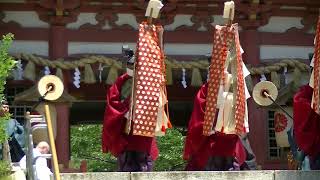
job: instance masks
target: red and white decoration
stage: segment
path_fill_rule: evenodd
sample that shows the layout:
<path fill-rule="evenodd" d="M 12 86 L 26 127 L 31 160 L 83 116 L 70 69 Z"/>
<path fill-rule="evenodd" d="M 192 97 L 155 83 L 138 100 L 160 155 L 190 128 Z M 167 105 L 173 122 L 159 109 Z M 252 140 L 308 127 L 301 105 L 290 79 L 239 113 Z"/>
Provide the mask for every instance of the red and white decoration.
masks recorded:
<path fill-rule="evenodd" d="M 291 118 L 287 115 L 280 109 L 274 112 L 274 120 L 275 134 L 277 145 L 280 147 L 290 147 L 290 145 L 288 139 L 288 135 L 287 133 L 293 125 L 293 122 Z M 285 108 L 284 109 L 290 114 L 292 114 L 292 107 L 287 107 Z"/>

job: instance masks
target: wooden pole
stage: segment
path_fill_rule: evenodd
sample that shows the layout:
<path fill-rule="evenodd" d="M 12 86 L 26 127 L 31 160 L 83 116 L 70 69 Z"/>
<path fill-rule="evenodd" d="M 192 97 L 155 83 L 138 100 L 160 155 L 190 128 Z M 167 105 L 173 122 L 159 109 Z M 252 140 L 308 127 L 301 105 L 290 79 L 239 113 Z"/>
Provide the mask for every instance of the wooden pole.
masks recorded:
<path fill-rule="evenodd" d="M 151 25 L 152 23 L 153 17 L 152 19 L 153 8 L 151 8 L 149 17 L 147 19 L 148 24 Z"/>
<path fill-rule="evenodd" d="M 229 12 L 229 16 L 227 24 L 227 26 L 231 27 L 232 23 L 233 19 L 232 21 L 232 17 L 231 19 L 233 9 L 231 8 Z"/>
<path fill-rule="evenodd" d="M 31 137 L 30 137 L 32 133 L 31 132 L 31 126 L 30 119 L 31 121 L 30 112 L 28 111 L 25 116 L 26 118 L 26 125 L 25 123 L 26 131 L 26 142 L 28 142 L 27 146 L 26 144 L 27 149 L 26 154 L 26 164 L 28 176 L 30 180 L 33 180 L 34 176 L 34 173 L 33 168 L 31 168 L 33 165 L 32 161 L 32 157 L 28 156 L 33 154 L 33 145 L 30 143 L 29 142 L 31 141 Z"/>
<path fill-rule="evenodd" d="M 56 9 L 56 16 L 63 16 L 63 0 L 57 0 Z"/>
<path fill-rule="evenodd" d="M 47 124 L 48 132 L 49 141 L 51 150 L 52 157 L 53 163 L 54 174 L 55 180 L 59 180 L 61 179 L 60 176 L 58 162 L 57 157 L 55 144 L 53 132 L 52 123 L 50 113 L 49 105 L 46 103 L 44 104 L 45 112 L 45 116 Z"/>

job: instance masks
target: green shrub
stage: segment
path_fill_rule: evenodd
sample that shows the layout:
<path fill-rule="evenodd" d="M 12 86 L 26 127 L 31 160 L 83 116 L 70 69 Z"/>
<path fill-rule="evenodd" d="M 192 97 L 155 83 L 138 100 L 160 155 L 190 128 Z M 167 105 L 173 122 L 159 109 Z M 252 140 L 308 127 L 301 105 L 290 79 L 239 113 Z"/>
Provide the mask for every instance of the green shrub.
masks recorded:
<path fill-rule="evenodd" d="M 89 172 L 106 171 L 116 171 L 117 166 L 116 162 L 116 158 L 109 154 L 103 154 L 101 151 L 101 135 L 102 125 L 79 125 L 71 127 L 71 158 L 74 162 L 75 166 L 79 166 L 80 160 L 87 160 Z M 178 129 L 169 129 L 166 135 L 162 137 L 157 137 L 158 146 L 160 153 L 158 158 L 155 164 L 154 170 L 157 171 L 182 170 L 185 164 L 182 158 L 182 153 L 184 141 L 184 138 L 181 134 Z"/>
<path fill-rule="evenodd" d="M 182 134 L 179 129 L 175 128 L 171 129 L 168 129 L 165 136 L 157 137 L 157 142 L 159 150 L 159 156 L 156 162 L 155 161 L 155 166 L 154 170 L 157 171 L 165 171 L 182 170 L 184 169 L 185 163 L 182 158 L 184 142 L 185 137 Z"/>
<path fill-rule="evenodd" d="M 4 94 L 3 92 L 5 88 L 6 80 L 15 64 L 13 57 L 11 57 L 8 53 L 8 51 L 12 42 L 14 36 L 12 36 L 14 35 L 10 33 L 8 34 L 3 36 L 2 39 L 0 46 L 0 100 L 2 100 L 4 96 Z M 4 127 L 6 126 L 2 125 L 6 123 L 5 120 L 7 120 L 11 117 L 10 116 L 6 116 L 4 117 L 0 117 L 0 143 L 3 143 L 6 139 L 6 135 Z"/>
<path fill-rule="evenodd" d="M 2 177 L 6 176 L 10 174 L 10 164 L 8 162 L 4 161 L 0 161 L 0 177 Z"/>
<path fill-rule="evenodd" d="M 71 126 L 71 160 L 75 162 L 75 166 L 79 166 L 81 160 L 87 160 L 87 167 L 89 172 L 108 171 L 116 171 L 116 159 L 112 156 L 110 154 L 106 154 L 102 153 L 101 148 L 101 139 L 102 125 L 79 125 L 77 126 Z"/>
<path fill-rule="evenodd" d="M 10 33 L 6 35 L 3 35 L 0 46 L 0 100 L 2 100 L 4 96 L 3 92 L 5 88 L 6 80 L 10 73 L 10 72 L 15 65 L 15 62 L 13 58 L 8 53 L 10 46 L 14 37 L 13 34 Z M 7 136 L 5 130 L 6 125 L 7 121 L 10 117 L 9 113 L 5 116 L 0 118 L 0 144 L 2 144 L 7 138 Z M 2 177 L 10 173 L 10 167 L 8 162 L 5 162 L 1 157 L 0 164 L 0 177 Z"/>

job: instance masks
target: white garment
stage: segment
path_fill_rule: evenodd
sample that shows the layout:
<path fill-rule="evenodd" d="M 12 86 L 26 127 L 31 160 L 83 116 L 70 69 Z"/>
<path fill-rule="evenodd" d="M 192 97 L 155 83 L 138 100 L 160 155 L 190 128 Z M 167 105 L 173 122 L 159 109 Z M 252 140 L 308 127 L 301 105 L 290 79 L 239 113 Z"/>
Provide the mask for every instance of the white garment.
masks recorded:
<path fill-rule="evenodd" d="M 47 159 L 43 157 L 38 157 L 42 155 L 41 154 L 35 147 L 33 150 L 33 157 L 36 158 L 37 158 L 34 165 L 35 169 L 35 175 L 37 179 L 35 180 L 50 180 L 50 176 L 52 173 L 50 169 L 48 168 L 47 163 Z M 26 156 L 24 156 L 19 162 L 21 169 L 26 170 Z"/>
<path fill-rule="evenodd" d="M 166 103 L 168 103 L 167 98 L 165 94 L 163 89 L 161 87 L 160 89 L 159 101 L 158 110 L 156 123 L 155 132 L 155 136 L 163 136 L 165 135 L 165 131 L 162 131 L 162 127 L 163 125 L 165 129 L 168 129 L 168 126 L 169 120 L 167 116 L 165 111 Z M 127 120 L 129 119 L 129 115 L 130 109 L 124 116 Z M 126 127 L 128 127 L 128 122 L 130 121 L 127 121 Z M 127 128 L 126 129 L 127 131 Z"/>
<path fill-rule="evenodd" d="M 230 49 L 232 50 L 228 52 L 226 65 L 225 70 L 225 81 L 222 85 L 221 83 L 219 90 L 217 103 L 217 107 L 219 110 L 218 116 L 215 128 L 213 129 L 216 131 L 221 132 L 223 127 L 223 132 L 227 134 L 234 134 L 236 133 L 235 128 L 235 121 L 233 109 L 234 109 L 234 94 L 231 92 L 229 92 L 230 87 L 233 81 L 236 80 L 232 75 L 228 73 L 227 69 L 229 64 L 232 61 L 236 60 L 236 56 L 235 49 Z M 250 73 L 249 71 L 243 62 L 242 61 L 243 75 L 244 77 L 243 82 L 244 80 L 245 96 L 246 100 L 250 98 L 251 97 L 246 84 L 245 79 Z M 244 124 L 245 130 L 248 134 L 249 130 L 248 115 L 248 111 L 247 102 L 245 102 L 245 109 Z"/>
<path fill-rule="evenodd" d="M 314 88 L 314 70 L 313 70 L 310 77 L 309 86 L 312 88 Z M 314 61 L 315 55 L 313 55 L 310 65 L 312 67 L 314 67 Z M 314 94 L 313 92 L 312 98 L 311 107 L 313 107 L 314 99 Z M 315 35 L 314 42 L 314 46 L 316 43 L 316 37 Z"/>
<path fill-rule="evenodd" d="M 314 88 L 314 72 L 313 70 L 310 78 L 309 85 L 311 88 Z M 312 96 L 311 107 L 313 107 L 314 99 L 314 92 Z"/>
<path fill-rule="evenodd" d="M 167 116 L 165 112 L 165 106 L 167 102 L 167 98 L 162 89 L 160 90 L 159 103 L 157 118 L 156 126 L 155 131 L 155 136 L 164 136 L 166 132 L 162 131 L 162 125 L 164 125 L 164 128 L 167 129 L 168 127 L 168 121 L 169 121 Z"/>

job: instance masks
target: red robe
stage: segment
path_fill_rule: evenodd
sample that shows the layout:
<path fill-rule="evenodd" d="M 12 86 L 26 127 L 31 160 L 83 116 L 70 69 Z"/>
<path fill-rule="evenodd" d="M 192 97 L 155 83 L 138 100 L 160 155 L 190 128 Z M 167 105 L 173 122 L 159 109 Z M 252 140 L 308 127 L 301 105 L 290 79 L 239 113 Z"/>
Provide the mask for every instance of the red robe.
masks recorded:
<path fill-rule="evenodd" d="M 109 152 L 113 155 L 117 157 L 125 151 L 135 151 L 148 153 L 154 161 L 158 156 L 158 149 L 156 143 L 155 138 L 139 136 L 129 135 L 125 134 L 124 130 L 126 122 L 125 114 L 128 112 L 129 108 L 130 100 L 130 96 L 122 102 L 120 98 L 121 96 L 121 87 L 127 80 L 131 78 L 128 74 L 124 74 L 117 78 L 116 82 L 112 85 L 107 93 L 106 100 L 106 105 L 103 124 L 102 139 L 102 151 L 105 153 Z"/>
<path fill-rule="evenodd" d="M 294 127 L 294 136 L 297 144 L 299 148 L 303 150 L 308 156 L 314 157 L 320 153 L 320 115 L 315 112 L 311 107 L 311 102 L 312 98 L 313 90 L 310 86 L 306 85 L 306 86 L 301 87 L 299 91 L 295 94 L 294 99 L 293 111 Z"/>
<path fill-rule="evenodd" d="M 216 133 L 210 136 L 205 136 L 202 134 L 206 100 L 207 90 L 208 87 L 206 82 L 201 88 L 197 94 L 194 101 L 194 107 L 190 121 L 189 120 L 188 133 L 186 139 L 183 158 L 189 161 L 188 165 L 194 169 L 199 170 L 203 170 L 210 156 L 214 156 L 229 157 L 235 157 L 240 165 L 244 162 L 246 158 L 245 151 L 240 139 L 237 135 L 230 134 Z"/>

